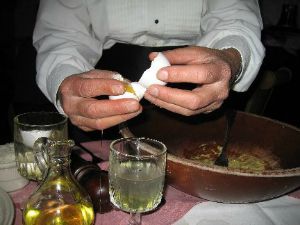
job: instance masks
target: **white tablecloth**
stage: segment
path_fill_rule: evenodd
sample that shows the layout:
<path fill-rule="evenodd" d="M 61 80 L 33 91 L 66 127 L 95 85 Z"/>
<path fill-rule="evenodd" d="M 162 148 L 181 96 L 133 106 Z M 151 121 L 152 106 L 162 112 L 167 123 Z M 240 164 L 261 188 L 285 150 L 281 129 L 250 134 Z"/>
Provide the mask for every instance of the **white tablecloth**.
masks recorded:
<path fill-rule="evenodd" d="M 300 199 L 288 196 L 283 196 L 275 199 L 258 203 L 246 204 L 226 204 L 211 202 L 203 202 L 196 205 L 191 209 L 179 220 L 172 225 L 300 225 Z"/>

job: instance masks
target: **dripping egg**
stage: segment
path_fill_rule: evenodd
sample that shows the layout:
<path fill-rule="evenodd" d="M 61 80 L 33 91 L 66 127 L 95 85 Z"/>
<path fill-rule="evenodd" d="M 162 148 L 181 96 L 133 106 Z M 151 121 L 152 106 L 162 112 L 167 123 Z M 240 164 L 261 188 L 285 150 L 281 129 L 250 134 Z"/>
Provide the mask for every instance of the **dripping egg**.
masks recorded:
<path fill-rule="evenodd" d="M 113 96 L 109 96 L 109 99 L 113 99 L 111 100 L 118 99 L 129 98 L 133 98 L 139 101 L 140 100 L 142 99 L 147 88 L 153 84 L 166 85 L 166 83 L 162 81 L 157 78 L 157 72 L 162 68 L 167 66 L 171 66 L 168 60 L 162 53 L 158 53 L 158 54 L 153 60 L 150 67 L 145 71 L 144 72 L 138 82 L 131 82 L 126 83 L 125 88 L 125 93 L 121 95 Z M 124 81 L 124 78 L 120 75 L 119 74 L 114 78 L 121 81 Z"/>

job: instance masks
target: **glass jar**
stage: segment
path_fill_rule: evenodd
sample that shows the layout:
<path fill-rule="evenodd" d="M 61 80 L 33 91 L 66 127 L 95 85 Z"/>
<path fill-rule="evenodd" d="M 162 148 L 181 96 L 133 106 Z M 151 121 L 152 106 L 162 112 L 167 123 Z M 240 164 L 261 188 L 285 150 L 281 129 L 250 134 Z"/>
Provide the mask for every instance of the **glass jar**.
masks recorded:
<path fill-rule="evenodd" d="M 41 181 L 45 172 L 40 170 L 35 159 L 35 154 L 36 150 L 34 148 L 35 142 L 40 138 L 50 138 L 53 140 L 63 140 L 68 139 L 68 120 L 66 116 L 56 112 L 27 112 L 14 117 L 14 141 L 15 153 L 18 170 L 21 176 L 27 179 L 37 181 Z"/>

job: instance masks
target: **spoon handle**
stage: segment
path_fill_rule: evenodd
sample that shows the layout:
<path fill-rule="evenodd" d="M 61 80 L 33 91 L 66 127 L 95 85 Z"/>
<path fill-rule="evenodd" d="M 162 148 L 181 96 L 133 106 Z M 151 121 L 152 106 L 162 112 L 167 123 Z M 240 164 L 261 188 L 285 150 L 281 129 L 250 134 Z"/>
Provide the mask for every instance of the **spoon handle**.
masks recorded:
<path fill-rule="evenodd" d="M 215 162 L 215 165 L 224 166 L 224 167 L 228 167 L 228 161 L 227 150 L 227 146 L 230 138 L 231 129 L 234 122 L 235 121 L 236 111 L 232 109 L 227 109 L 227 110 L 225 113 L 227 123 L 225 132 L 224 141 L 221 153 L 218 157 Z"/>

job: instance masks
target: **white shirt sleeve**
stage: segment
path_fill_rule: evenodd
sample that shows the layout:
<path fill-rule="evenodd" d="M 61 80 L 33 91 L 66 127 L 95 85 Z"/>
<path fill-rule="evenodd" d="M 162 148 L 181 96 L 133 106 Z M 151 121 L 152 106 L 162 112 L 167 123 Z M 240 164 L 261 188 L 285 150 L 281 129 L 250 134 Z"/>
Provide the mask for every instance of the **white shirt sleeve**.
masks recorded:
<path fill-rule="evenodd" d="M 100 42 L 94 38 L 93 32 L 91 28 L 90 19 L 84 1 L 78 0 L 67 1 L 65 0 L 41 0 L 40 4 L 33 36 L 33 44 L 37 50 L 36 68 L 37 72 L 36 80 L 39 87 L 48 99 L 55 104 L 58 110 L 63 113 L 62 109 L 56 102 L 57 98 L 56 94 L 60 84 L 67 76 L 85 71 L 91 70 L 100 58 L 102 53 L 102 46 Z"/>
<path fill-rule="evenodd" d="M 266 51 L 260 40 L 261 36 L 262 22 L 259 6 L 256 0 L 206 0 L 203 12 L 203 15 L 201 27 L 203 34 L 198 41 L 198 45 L 220 49 L 231 48 L 235 48 L 240 52 L 242 59 L 242 70 L 232 89 L 238 91 L 246 91 L 254 80 L 259 70 Z"/>

